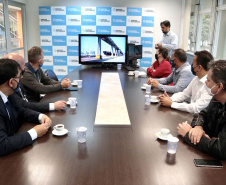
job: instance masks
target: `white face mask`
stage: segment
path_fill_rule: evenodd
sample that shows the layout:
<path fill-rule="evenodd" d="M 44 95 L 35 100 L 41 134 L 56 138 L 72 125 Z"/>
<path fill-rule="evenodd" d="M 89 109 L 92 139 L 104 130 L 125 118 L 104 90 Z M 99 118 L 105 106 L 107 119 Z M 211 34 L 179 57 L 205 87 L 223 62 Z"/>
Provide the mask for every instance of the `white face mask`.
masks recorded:
<path fill-rule="evenodd" d="M 213 88 L 208 88 L 206 84 L 206 82 L 204 86 L 207 92 L 210 96 L 214 96 L 214 95 L 218 94 L 218 92 L 214 94 L 213 95 L 212 90 L 217 84 L 212 87 Z"/>

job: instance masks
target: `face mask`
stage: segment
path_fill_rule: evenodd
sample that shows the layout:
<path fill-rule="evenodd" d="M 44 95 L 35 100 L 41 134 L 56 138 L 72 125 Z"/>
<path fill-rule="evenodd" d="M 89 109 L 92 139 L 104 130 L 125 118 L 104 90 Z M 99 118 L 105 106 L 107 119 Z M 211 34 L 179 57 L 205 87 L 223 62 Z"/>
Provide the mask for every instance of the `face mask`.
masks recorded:
<path fill-rule="evenodd" d="M 17 87 L 15 89 L 11 88 L 15 91 L 13 92 L 17 92 L 16 93 L 20 91 L 20 82 L 18 82 L 14 79 L 17 83 Z"/>
<path fill-rule="evenodd" d="M 158 54 L 155 54 L 155 59 L 158 60 Z"/>
<path fill-rule="evenodd" d="M 194 71 L 193 64 L 191 66 L 191 72 L 194 73 L 192 74 L 196 76 L 196 72 Z"/>
<path fill-rule="evenodd" d="M 219 93 L 220 92 L 218 92 L 214 94 L 211 92 L 212 90 L 217 84 L 212 87 L 213 88 L 208 88 L 206 84 L 206 82 L 204 86 L 207 92 L 210 96 L 214 96 Z"/>
<path fill-rule="evenodd" d="M 175 69 L 176 63 L 175 65 L 174 60 L 170 59 L 170 63 L 173 69 L 174 67 Z"/>
<path fill-rule="evenodd" d="M 41 67 L 43 66 L 44 61 L 43 59 L 42 64 L 38 65 Z"/>

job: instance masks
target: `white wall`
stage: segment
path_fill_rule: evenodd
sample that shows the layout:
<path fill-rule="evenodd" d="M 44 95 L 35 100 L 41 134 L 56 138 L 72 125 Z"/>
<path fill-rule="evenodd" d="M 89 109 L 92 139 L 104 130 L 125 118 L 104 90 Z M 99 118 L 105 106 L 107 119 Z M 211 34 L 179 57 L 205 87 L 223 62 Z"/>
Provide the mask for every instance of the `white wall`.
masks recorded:
<path fill-rule="evenodd" d="M 27 36 L 27 44 L 28 48 L 29 48 L 35 45 L 40 46 L 40 40 L 39 17 L 39 11 L 38 7 L 41 6 L 87 6 L 85 7 L 91 6 L 95 7 L 99 6 L 108 7 L 133 7 L 150 8 L 154 8 L 156 12 L 155 18 L 154 33 L 154 43 L 158 42 L 162 34 L 159 23 L 164 20 L 169 20 L 172 25 L 171 30 L 177 34 L 179 39 L 180 37 L 181 13 L 181 0 L 115 0 L 111 1 L 101 0 L 83 0 L 79 1 L 65 0 L 26 0 L 26 14 Z"/>

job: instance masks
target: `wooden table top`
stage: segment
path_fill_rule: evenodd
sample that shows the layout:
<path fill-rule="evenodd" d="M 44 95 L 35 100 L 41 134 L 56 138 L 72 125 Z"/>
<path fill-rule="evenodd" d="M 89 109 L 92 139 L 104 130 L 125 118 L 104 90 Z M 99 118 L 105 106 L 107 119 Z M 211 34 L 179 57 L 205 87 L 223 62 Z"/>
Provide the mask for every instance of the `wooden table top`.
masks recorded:
<path fill-rule="evenodd" d="M 141 90 L 141 85 L 147 82 L 147 78 L 136 78 L 133 76 L 127 76 L 124 70 L 80 67 L 69 74 L 68 77 L 72 80 L 83 79 L 83 88 L 76 91 L 62 91 L 50 93 L 43 98 L 42 102 L 53 102 L 57 100 L 66 100 L 70 97 L 76 97 L 78 102 L 77 110 L 71 110 L 68 105 L 64 111 L 57 111 L 46 113 L 53 121 L 52 126 L 62 123 L 70 131 L 67 135 L 59 137 L 52 135 L 52 129 L 44 136 L 35 140 L 32 146 L 30 146 L 4 157 L 0 157 L 0 184 L 25 185 L 124 185 L 128 185 L 183 184 L 187 185 L 196 184 L 203 184 L 207 185 L 220 184 L 225 184 L 226 180 L 226 168 L 220 169 L 195 167 L 192 159 L 213 159 L 212 157 L 197 150 L 191 146 L 183 142 L 182 138 L 178 136 L 176 126 L 181 122 L 186 121 L 191 122 L 193 116 L 191 114 L 160 106 L 159 104 L 153 104 L 145 107 L 144 100 L 145 91 Z M 94 124 L 101 76 L 101 72 L 119 72 L 122 87 L 131 123 L 131 126 L 127 127 L 114 126 L 112 127 L 95 127 Z M 169 128 L 171 135 L 179 137 L 179 141 L 176 155 L 171 155 L 167 154 L 167 142 L 156 139 L 155 134 L 162 128 Z M 82 126 L 87 127 L 87 143 L 79 144 L 76 137 L 76 128 Z M 20 131 L 28 130 L 35 125 L 27 123 L 23 125 Z M 157 89 L 153 89 L 151 94 L 158 95 L 161 93 Z M 223 165 L 226 166 L 226 162 L 222 161 Z"/>

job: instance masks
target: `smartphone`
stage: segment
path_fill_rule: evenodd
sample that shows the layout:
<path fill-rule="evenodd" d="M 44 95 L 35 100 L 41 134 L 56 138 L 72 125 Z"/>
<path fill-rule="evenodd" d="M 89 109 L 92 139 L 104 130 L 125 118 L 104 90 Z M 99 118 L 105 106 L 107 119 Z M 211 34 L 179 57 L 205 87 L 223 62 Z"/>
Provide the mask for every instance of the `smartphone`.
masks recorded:
<path fill-rule="evenodd" d="M 197 167 L 208 167 L 219 168 L 223 168 L 223 167 L 222 163 L 218 160 L 214 160 L 200 159 L 194 159 L 194 162 Z"/>

